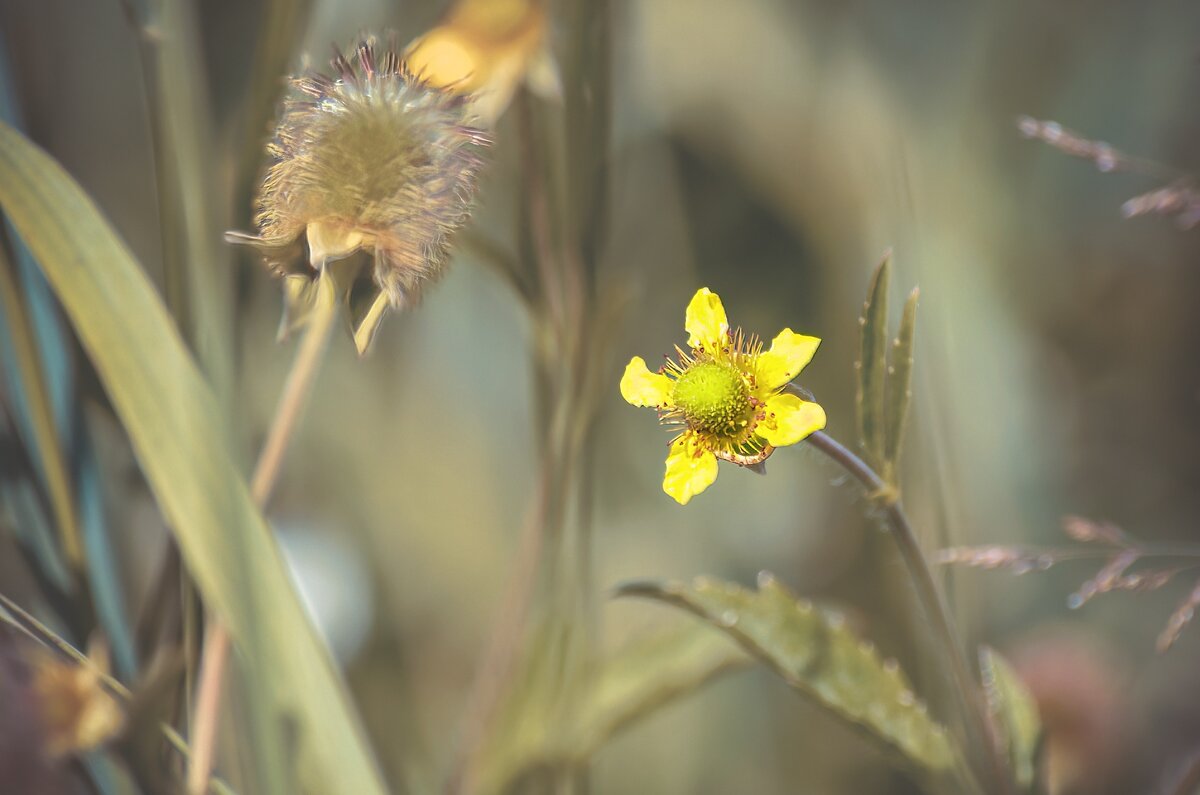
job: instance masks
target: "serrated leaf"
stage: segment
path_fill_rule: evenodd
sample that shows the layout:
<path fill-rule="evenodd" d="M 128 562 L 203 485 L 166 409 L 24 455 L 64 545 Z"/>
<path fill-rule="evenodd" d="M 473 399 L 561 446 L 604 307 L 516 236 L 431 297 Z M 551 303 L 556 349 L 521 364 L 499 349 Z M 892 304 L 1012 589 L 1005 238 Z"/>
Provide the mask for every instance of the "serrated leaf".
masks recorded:
<path fill-rule="evenodd" d="M 980 650 L 980 665 L 988 709 L 1002 751 L 1008 758 L 1018 784 L 1025 791 L 1030 791 L 1035 781 L 1037 752 L 1041 734 L 1041 724 L 1037 704 L 1024 683 L 1008 661 L 993 649 L 985 647 Z"/>
<path fill-rule="evenodd" d="M 839 615 L 796 598 L 773 578 L 764 574 L 757 592 L 735 584 L 700 578 L 691 584 L 646 582 L 628 584 L 618 589 L 618 595 L 649 598 L 685 608 L 727 633 L 792 686 L 918 768 L 930 771 L 947 771 L 957 763 L 958 753 L 946 729 L 928 715 L 925 705 L 916 698 L 906 677 L 894 662 L 884 662 L 875 650 L 848 631 Z"/>
<path fill-rule="evenodd" d="M 874 466 L 880 466 L 884 459 L 885 418 L 884 414 L 888 328 L 888 295 L 891 266 L 891 251 L 884 256 L 872 277 L 860 322 L 860 350 L 856 404 L 860 444 Z"/>
<path fill-rule="evenodd" d="M 226 623 L 243 654 L 250 686 L 274 707 L 272 718 L 294 720 L 299 730 L 301 775 L 314 791 L 360 795 L 383 795 L 384 786 L 345 692 L 296 595 L 278 549 L 237 470 L 216 401 L 146 275 L 93 203 L 55 161 L 6 125 L 0 124 L 0 201 L 45 272 L 131 440 L 138 461 L 206 601 Z"/>
<path fill-rule="evenodd" d="M 885 479 L 895 485 L 895 473 L 903 442 L 911 396 L 911 381 L 913 368 L 916 313 L 919 297 L 919 288 L 914 288 L 905 302 L 898 334 L 892 345 L 891 365 L 888 370 L 887 399 L 885 414 L 885 442 L 884 451 Z"/>
<path fill-rule="evenodd" d="M 577 758 L 587 758 L 616 732 L 661 707 L 697 689 L 721 674 L 750 665 L 754 660 L 731 639 L 703 623 L 690 621 L 687 625 L 639 638 L 620 650 L 604 663 L 588 690 L 580 714 L 580 724 L 572 752 Z"/>

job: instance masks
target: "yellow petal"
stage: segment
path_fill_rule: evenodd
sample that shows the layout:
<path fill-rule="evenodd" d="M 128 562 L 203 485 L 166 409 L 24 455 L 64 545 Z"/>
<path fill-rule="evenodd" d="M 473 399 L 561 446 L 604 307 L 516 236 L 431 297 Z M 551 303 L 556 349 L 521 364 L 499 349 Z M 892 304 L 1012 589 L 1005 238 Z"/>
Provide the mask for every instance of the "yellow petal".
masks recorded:
<path fill-rule="evenodd" d="M 642 357 L 633 357 L 627 366 L 620 383 L 621 396 L 632 405 L 664 408 L 669 406 L 673 386 L 673 382 L 667 376 L 650 371 Z"/>
<path fill-rule="evenodd" d="M 721 299 L 707 288 L 701 288 L 691 300 L 686 310 L 685 321 L 685 328 L 689 335 L 688 345 L 693 348 L 702 347 L 711 352 L 718 350 L 725 345 L 729 329 L 727 318 Z"/>
<path fill-rule="evenodd" d="M 664 491 L 681 505 L 687 504 L 692 497 L 706 489 L 716 479 L 718 471 L 717 459 L 712 453 L 698 446 L 690 433 L 685 433 L 671 445 L 666 464 L 663 485 Z"/>
<path fill-rule="evenodd" d="M 769 350 L 761 354 L 757 360 L 756 375 L 758 391 L 762 393 L 772 392 L 787 384 L 798 375 L 814 356 L 821 342 L 820 338 L 797 334 L 788 328 L 780 332 L 774 339 Z"/>
<path fill-rule="evenodd" d="M 826 424 L 826 415 L 822 407 L 816 403 L 803 400 L 795 395 L 789 394 L 782 394 L 768 398 L 764 410 L 767 416 L 755 427 L 755 433 L 774 447 L 779 447 L 797 443 L 816 431 L 823 429 Z"/>
<path fill-rule="evenodd" d="M 418 78 L 436 88 L 453 90 L 468 93 L 478 89 L 485 79 L 483 56 L 474 42 L 454 29 L 445 26 L 435 28 L 410 44 L 404 56 L 407 66 Z"/>
<path fill-rule="evenodd" d="M 405 54 L 405 61 L 414 74 L 436 87 L 471 96 L 472 108 L 485 125 L 492 126 L 503 113 L 521 82 L 529 78 L 540 88 L 548 87 L 540 53 L 546 49 L 546 14 L 540 3 L 529 0 L 459 0 L 439 25 L 411 44 Z"/>

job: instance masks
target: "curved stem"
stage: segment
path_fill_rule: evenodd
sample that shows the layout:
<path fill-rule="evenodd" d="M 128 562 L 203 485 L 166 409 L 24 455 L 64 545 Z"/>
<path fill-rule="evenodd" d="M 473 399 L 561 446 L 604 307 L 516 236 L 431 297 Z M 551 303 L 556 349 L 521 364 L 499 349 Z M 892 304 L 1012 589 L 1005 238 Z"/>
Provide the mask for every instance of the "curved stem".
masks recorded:
<path fill-rule="evenodd" d="M 250 482 L 250 490 L 253 501 L 261 508 L 265 507 L 278 475 L 290 440 L 301 417 L 329 342 L 336 317 L 337 301 L 332 276 L 322 275 L 316 285 L 316 304 L 304 330 L 304 335 L 298 348 Z"/>
<path fill-rule="evenodd" d="M 337 303 L 332 276 L 323 271 L 316 284 L 316 305 L 310 317 L 286 381 L 269 430 L 250 481 L 251 497 L 260 509 L 265 507 L 278 476 L 287 448 L 302 415 L 328 344 L 336 317 Z M 220 710 L 220 699 L 231 643 L 227 627 L 217 616 L 210 616 L 204 644 L 190 741 L 192 749 L 187 776 L 188 795 L 202 795 L 207 790 L 215 755 L 215 739 Z"/>
<path fill-rule="evenodd" d="M 1000 782 L 1007 781 L 1006 765 L 1000 757 L 990 729 L 981 690 L 971 673 L 955 628 L 949 618 L 949 611 L 895 489 L 853 452 L 822 431 L 818 431 L 808 436 L 807 441 L 835 462 L 862 484 L 885 512 L 892 534 L 907 568 L 918 598 L 949 663 L 950 672 L 961 700 L 969 738 L 973 745 L 982 749 L 992 768 L 989 779 L 997 782 L 1002 791 L 1007 788 Z"/>

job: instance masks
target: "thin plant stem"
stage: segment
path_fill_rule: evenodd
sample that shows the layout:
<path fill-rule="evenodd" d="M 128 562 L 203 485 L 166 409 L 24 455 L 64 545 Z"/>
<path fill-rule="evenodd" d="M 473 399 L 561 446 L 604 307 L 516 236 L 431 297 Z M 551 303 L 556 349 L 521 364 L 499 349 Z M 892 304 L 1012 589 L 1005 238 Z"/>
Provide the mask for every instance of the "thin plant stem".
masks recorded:
<path fill-rule="evenodd" d="M 269 430 L 250 481 L 251 498 L 260 509 L 265 508 L 279 474 L 287 448 L 302 415 L 326 352 L 336 316 L 337 305 L 333 278 L 323 269 L 316 288 L 316 304 L 310 316 L 287 378 Z M 191 734 L 191 753 L 187 777 L 188 795 L 201 795 L 207 790 L 215 755 L 216 731 L 220 713 L 220 700 L 231 644 L 228 627 L 214 614 L 210 619 L 203 648 Z"/>
<path fill-rule="evenodd" d="M 860 482 L 877 501 L 886 515 L 894 539 L 907 568 L 918 598 L 947 660 L 965 716 L 969 740 L 983 751 L 992 768 L 989 780 L 994 780 L 1003 792 L 1009 788 L 1003 782 L 1009 780 L 1005 764 L 999 756 L 986 715 L 986 709 L 981 690 L 971 673 L 955 628 L 949 618 L 948 608 L 933 576 L 931 568 L 918 543 L 912 526 L 902 506 L 898 492 L 860 458 L 826 433 L 819 431 L 808 436 L 807 442 L 827 456 Z"/>
<path fill-rule="evenodd" d="M 464 715 L 458 749 L 445 790 L 448 795 L 470 791 L 472 771 L 471 760 L 485 736 L 517 661 L 522 637 L 536 580 L 536 573 L 542 559 L 550 476 L 550 461 L 544 460 L 526 521 L 522 530 L 517 554 L 512 566 L 513 570 L 492 631 L 473 682 Z"/>
<path fill-rule="evenodd" d="M 577 611 L 587 616 L 587 590 L 590 586 L 590 557 L 586 554 L 589 501 L 585 491 L 573 492 L 584 469 L 585 442 L 596 413 L 585 391 L 593 366 L 584 348 L 591 310 L 581 254 L 563 240 L 547 166 L 550 134 L 529 93 L 520 92 L 515 101 L 522 183 L 520 258 L 502 268 L 517 274 L 528 273 L 528 281 L 513 280 L 534 325 L 533 365 L 540 471 L 533 509 L 502 601 L 498 621 L 479 665 L 463 719 L 462 735 L 445 791 L 452 795 L 476 790 L 478 754 L 520 662 L 537 588 L 552 604 L 553 621 L 568 622 L 575 630 L 584 624 L 571 615 Z M 568 791 L 579 778 L 573 769 L 551 770 L 553 791 Z M 567 538 L 572 520 L 578 537 Z M 567 684 L 564 699 L 569 701 L 573 684 Z"/>
<path fill-rule="evenodd" d="M 187 769 L 187 788 L 189 795 L 199 795 L 206 791 L 215 758 L 216 729 L 220 711 L 220 699 L 232 640 L 224 623 L 215 616 L 210 617 L 203 644 L 200 670 L 193 710 L 191 738 L 193 751 Z"/>

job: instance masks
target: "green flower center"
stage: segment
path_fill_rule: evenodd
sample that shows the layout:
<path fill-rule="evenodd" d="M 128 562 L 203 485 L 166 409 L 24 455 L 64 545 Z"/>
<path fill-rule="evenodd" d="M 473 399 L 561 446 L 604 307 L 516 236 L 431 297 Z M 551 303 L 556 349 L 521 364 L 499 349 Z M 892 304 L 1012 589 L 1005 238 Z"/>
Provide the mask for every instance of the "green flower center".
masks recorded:
<path fill-rule="evenodd" d="M 743 376 L 731 365 L 714 362 L 698 362 L 689 367 L 676 378 L 672 393 L 672 401 L 681 412 L 690 427 L 696 430 L 727 438 L 739 437 L 753 416 L 754 410 L 749 390 Z"/>

